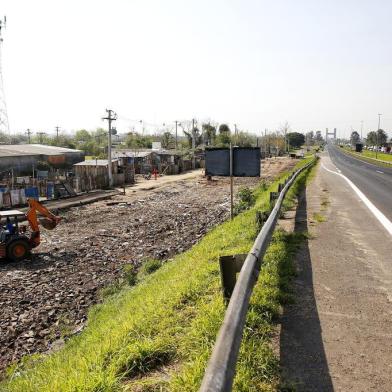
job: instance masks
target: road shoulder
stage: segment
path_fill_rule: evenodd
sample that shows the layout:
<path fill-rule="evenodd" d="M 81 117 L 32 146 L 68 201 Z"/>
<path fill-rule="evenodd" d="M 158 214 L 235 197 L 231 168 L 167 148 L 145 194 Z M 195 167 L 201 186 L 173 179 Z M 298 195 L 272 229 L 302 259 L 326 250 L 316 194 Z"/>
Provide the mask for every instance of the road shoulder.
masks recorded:
<path fill-rule="evenodd" d="M 392 331 L 390 324 L 392 293 L 392 270 L 388 262 L 392 249 L 390 237 L 341 177 L 326 171 L 319 165 L 316 177 L 308 187 L 298 205 L 295 230 L 308 230 L 312 236 L 302 248 L 296 260 L 298 272 L 294 285 L 296 303 L 285 307 L 282 318 L 280 352 L 283 379 L 285 384 L 295 386 L 298 391 L 367 391 L 371 390 L 389 391 L 392 357 L 391 343 Z M 329 157 L 324 156 L 322 162 L 332 168 Z"/>

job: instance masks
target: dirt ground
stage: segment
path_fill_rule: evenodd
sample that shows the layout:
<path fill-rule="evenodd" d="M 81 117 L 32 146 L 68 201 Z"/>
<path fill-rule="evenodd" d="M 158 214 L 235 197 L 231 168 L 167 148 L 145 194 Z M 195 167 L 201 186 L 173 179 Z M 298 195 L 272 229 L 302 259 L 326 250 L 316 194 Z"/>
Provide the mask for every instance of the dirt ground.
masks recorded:
<path fill-rule="evenodd" d="M 203 177 L 201 171 L 181 175 L 141 181 L 136 186 L 127 188 L 126 195 L 118 195 L 107 201 L 100 201 L 89 205 L 71 208 L 61 213 L 63 220 L 55 230 L 42 232 L 43 243 L 27 262 L 0 264 L 0 305 L 1 309 L 0 330 L 0 370 L 27 354 L 46 351 L 62 345 L 64 337 L 79 332 L 85 324 L 89 307 L 100 301 L 100 290 L 121 277 L 123 264 L 139 265 L 149 258 L 168 260 L 173 256 L 184 251 L 200 240 L 209 230 L 229 217 L 229 178 L 215 178 L 210 183 Z M 269 160 L 263 165 L 262 178 L 270 180 L 280 172 L 293 167 L 296 161 L 283 158 Z M 235 191 L 242 186 L 254 187 L 260 180 L 259 178 L 235 178 Z"/>

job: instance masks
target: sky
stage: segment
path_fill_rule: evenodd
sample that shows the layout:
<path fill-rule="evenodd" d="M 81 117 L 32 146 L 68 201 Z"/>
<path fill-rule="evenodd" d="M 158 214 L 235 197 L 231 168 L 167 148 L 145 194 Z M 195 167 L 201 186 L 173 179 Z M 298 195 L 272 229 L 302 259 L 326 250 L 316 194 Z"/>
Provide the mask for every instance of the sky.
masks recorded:
<path fill-rule="evenodd" d="M 2 62 L 4 86 L 11 132 L 23 132 L 27 129 L 54 133 L 55 125 L 66 131 L 107 126 L 102 120 L 106 107 L 118 113 L 117 128 L 119 132 L 141 129 L 140 119 L 149 133 L 165 124 L 172 126 L 175 120 L 184 121 L 193 118 L 237 125 L 239 129 L 262 134 L 266 128 L 270 132 L 278 129 L 287 121 L 293 131 L 321 130 L 337 128 L 339 137 L 348 136 L 353 129 L 359 132 L 363 120 L 363 134 L 378 127 L 378 113 L 382 113 L 380 126 L 392 135 L 392 1 L 386 0 L 169 0 L 0 0 L 0 15 L 7 15 L 7 28 L 3 31 Z"/>

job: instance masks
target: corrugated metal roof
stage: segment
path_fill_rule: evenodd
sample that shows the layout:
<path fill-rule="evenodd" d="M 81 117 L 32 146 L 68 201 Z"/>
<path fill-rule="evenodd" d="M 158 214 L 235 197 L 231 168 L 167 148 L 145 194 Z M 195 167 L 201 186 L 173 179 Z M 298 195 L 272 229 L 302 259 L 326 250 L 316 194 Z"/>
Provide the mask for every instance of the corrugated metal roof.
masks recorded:
<path fill-rule="evenodd" d="M 152 151 L 113 151 L 113 156 L 116 157 L 130 157 L 143 158 L 148 156 L 152 154 Z"/>
<path fill-rule="evenodd" d="M 79 150 L 60 147 L 37 144 L 19 144 L 17 145 L 0 145 L 0 156 L 7 156 L 30 155 L 61 155 L 67 153 L 80 153 L 83 151 Z"/>
<path fill-rule="evenodd" d="M 24 152 L 7 149 L 6 146 L 0 146 L 0 158 L 3 157 L 9 157 L 28 156 L 39 156 L 39 154 L 25 153 Z"/>
<path fill-rule="evenodd" d="M 94 160 L 85 160 L 85 161 L 74 164 L 74 166 L 107 166 L 108 164 L 108 160 L 100 159 L 96 159 L 98 160 L 92 159 Z M 118 162 L 118 159 L 112 159 L 112 162 Z"/>

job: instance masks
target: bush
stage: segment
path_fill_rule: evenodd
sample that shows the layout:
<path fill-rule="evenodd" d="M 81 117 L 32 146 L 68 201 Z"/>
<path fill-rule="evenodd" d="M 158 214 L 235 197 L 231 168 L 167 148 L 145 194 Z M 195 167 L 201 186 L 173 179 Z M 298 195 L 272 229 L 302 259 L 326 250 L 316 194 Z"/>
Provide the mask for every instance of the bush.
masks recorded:
<path fill-rule="evenodd" d="M 154 259 L 147 259 L 142 265 L 140 269 L 140 275 L 148 275 L 154 272 L 159 269 L 162 265 L 161 261 Z"/>
<path fill-rule="evenodd" d="M 254 205 L 256 199 L 253 193 L 250 188 L 246 187 L 242 187 L 239 191 L 237 195 L 239 199 L 238 203 L 234 205 L 234 215 L 237 215 L 242 212 L 248 209 Z"/>
<path fill-rule="evenodd" d="M 124 278 L 128 284 L 128 285 L 133 286 L 137 283 L 137 272 L 135 266 L 132 264 L 125 264 L 123 267 L 123 274 Z"/>

